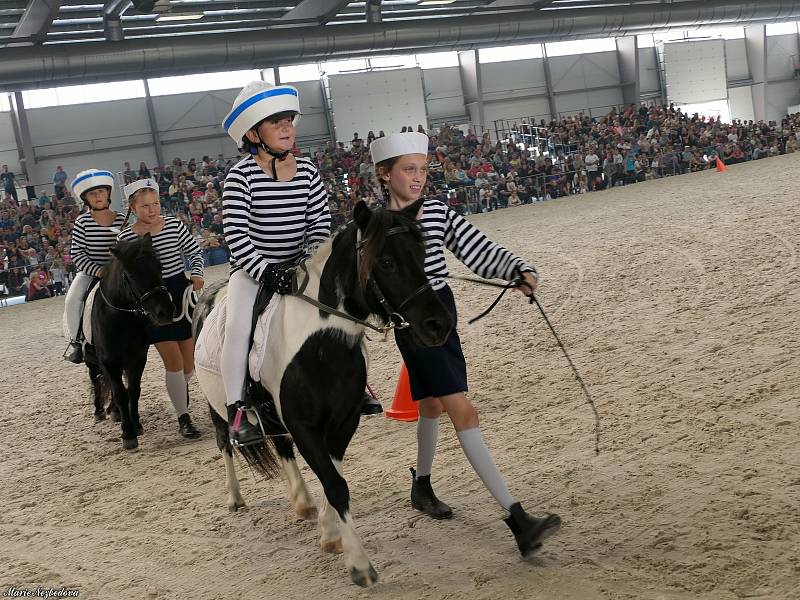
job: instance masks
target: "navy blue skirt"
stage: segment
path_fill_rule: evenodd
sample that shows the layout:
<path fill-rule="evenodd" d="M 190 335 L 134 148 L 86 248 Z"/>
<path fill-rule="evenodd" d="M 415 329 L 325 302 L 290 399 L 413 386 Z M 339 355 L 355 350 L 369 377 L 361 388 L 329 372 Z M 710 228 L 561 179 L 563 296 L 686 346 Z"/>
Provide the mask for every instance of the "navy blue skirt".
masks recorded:
<path fill-rule="evenodd" d="M 415 345 L 408 335 L 396 336 L 397 344 L 407 368 L 409 376 L 412 400 L 418 401 L 427 397 L 439 397 L 468 391 L 466 365 L 457 330 L 457 313 L 453 295 L 448 285 L 436 292 L 453 317 L 453 328 L 443 346 L 427 348 Z"/>
<path fill-rule="evenodd" d="M 188 339 L 192 337 L 191 330 L 191 321 L 184 318 L 177 322 L 164 326 L 158 327 L 148 324 L 147 329 L 148 339 L 149 343 L 153 344 L 165 341 L 180 341 Z M 173 314 L 176 315 L 182 312 L 182 304 L 184 291 L 187 287 L 192 285 L 183 272 L 164 279 L 164 283 L 168 290 L 173 302 Z"/>

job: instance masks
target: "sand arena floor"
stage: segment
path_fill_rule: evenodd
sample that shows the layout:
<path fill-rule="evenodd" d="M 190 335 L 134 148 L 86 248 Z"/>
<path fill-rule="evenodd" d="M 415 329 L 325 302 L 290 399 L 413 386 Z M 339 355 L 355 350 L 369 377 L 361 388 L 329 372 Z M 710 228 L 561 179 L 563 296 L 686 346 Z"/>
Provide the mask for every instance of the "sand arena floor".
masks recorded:
<path fill-rule="evenodd" d="M 569 369 L 540 316 L 518 297 L 507 297 L 492 315 L 470 327 L 465 322 L 489 304 L 495 291 L 454 282 L 474 401 L 482 418 L 483 433 L 515 495 L 530 509 L 559 512 L 565 525 L 535 560 L 521 561 L 499 510 L 465 460 L 449 422 L 443 423 L 433 479 L 440 496 L 454 507 L 455 519 L 443 523 L 421 518 L 409 507 L 409 469 L 415 457 L 415 426 L 377 417 L 361 423 L 345 464 L 357 527 L 382 581 L 367 591 L 351 584 L 340 557 L 321 553 L 315 523 L 298 520 L 290 510 L 283 481 L 259 481 L 245 468 L 238 469 L 248 508 L 231 515 L 225 508 L 224 469 L 200 390 L 193 384 L 191 412 L 205 436 L 195 443 L 181 439 L 163 385 L 163 367 L 153 351 L 145 376 L 141 410 L 145 430 L 136 453 L 121 450 L 118 424 L 93 422 L 85 370 L 60 361 L 62 298 L 0 309 L 3 348 L 0 426 L 0 586 L 78 588 L 83 599 L 177 599 L 284 598 L 657 599 L 800 598 L 800 350 L 798 249 L 800 245 L 799 154 L 733 167 L 726 174 L 702 173 L 473 217 L 484 232 L 536 263 L 544 275 L 540 297 L 596 399 L 602 420 L 601 456 L 593 456 L 592 416 Z M 391 398 L 400 360 L 393 342 L 371 342 L 370 382 L 383 400 Z M 208 279 L 223 277 L 226 269 L 214 268 Z"/>

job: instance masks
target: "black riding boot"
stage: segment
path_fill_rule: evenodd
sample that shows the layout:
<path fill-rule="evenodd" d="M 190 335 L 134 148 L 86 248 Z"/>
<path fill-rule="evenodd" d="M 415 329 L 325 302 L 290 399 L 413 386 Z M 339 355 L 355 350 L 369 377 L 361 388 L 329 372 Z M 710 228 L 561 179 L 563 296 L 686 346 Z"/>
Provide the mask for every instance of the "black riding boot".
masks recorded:
<path fill-rule="evenodd" d="M 435 519 L 448 519 L 452 517 L 452 509 L 446 504 L 438 499 L 432 489 L 430 479 L 430 475 L 417 477 L 415 469 L 410 469 L 413 478 L 411 494 L 411 504 L 414 509 L 421 511 Z"/>
<path fill-rule="evenodd" d="M 242 446 L 256 444 L 265 440 L 259 427 L 250 423 L 246 417 L 246 413 L 242 413 L 238 429 L 234 431 L 234 425 L 237 413 L 240 407 L 244 410 L 243 402 L 232 405 L 227 405 L 227 411 L 229 430 L 229 437 L 232 444 Z"/>
<path fill-rule="evenodd" d="M 66 360 L 75 364 L 79 364 L 83 362 L 83 353 L 81 344 L 78 342 L 72 342 L 69 349 L 70 353 L 66 356 Z"/>
<path fill-rule="evenodd" d="M 557 532 L 562 524 L 559 515 L 553 514 L 540 518 L 529 516 L 518 502 L 510 506 L 509 515 L 504 520 L 513 533 L 519 549 L 523 557 L 531 556 L 541 549 L 543 540 Z"/>
<path fill-rule="evenodd" d="M 383 412 L 382 404 L 376 399 L 368 392 L 365 391 L 363 395 L 363 402 L 361 410 L 361 414 L 365 416 L 369 416 L 379 414 Z"/>
<path fill-rule="evenodd" d="M 196 428 L 192 422 L 188 413 L 184 413 L 178 417 L 179 429 L 180 433 L 184 438 L 193 439 L 200 437 L 201 433 Z"/>

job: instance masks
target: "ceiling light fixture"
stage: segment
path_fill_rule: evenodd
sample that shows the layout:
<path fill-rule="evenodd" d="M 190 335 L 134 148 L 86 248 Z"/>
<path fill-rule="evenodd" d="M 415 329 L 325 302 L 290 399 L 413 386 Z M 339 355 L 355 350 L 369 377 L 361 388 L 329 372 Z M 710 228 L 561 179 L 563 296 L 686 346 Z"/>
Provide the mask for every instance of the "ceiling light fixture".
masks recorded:
<path fill-rule="evenodd" d="M 164 13 L 159 15 L 155 18 L 156 22 L 177 21 L 182 21 L 197 20 L 203 18 L 204 14 L 202 13 L 180 13 L 176 14 Z"/>

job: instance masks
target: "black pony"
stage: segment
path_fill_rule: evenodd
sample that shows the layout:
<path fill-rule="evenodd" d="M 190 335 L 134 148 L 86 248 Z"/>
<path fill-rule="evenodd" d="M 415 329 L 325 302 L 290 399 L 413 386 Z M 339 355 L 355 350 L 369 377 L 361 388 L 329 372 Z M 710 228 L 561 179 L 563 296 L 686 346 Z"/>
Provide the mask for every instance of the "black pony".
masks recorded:
<path fill-rule="evenodd" d="M 118 414 L 121 421 L 123 448 L 132 450 L 138 446 L 137 436 L 142 433 L 138 410 L 142 374 L 146 363 L 149 344 L 146 335 L 146 326 L 150 323 L 157 326 L 171 323 L 174 309 L 173 303 L 161 276 L 161 267 L 149 233 L 134 241 L 121 241 L 111 249 L 112 259 L 97 287 L 91 313 L 91 345 L 86 347 L 85 360 L 93 385 L 96 421 L 105 418 L 103 387 L 110 388 L 112 399 L 112 414 Z M 127 389 L 123 381 L 123 372 L 127 381 Z"/>
<path fill-rule="evenodd" d="M 423 236 L 414 221 L 420 203 L 401 213 L 378 209 L 371 212 L 362 201 L 355 207 L 354 220 L 299 268 L 299 294 L 283 296 L 271 318 L 264 363 L 260 369 L 256 394 L 263 397 L 257 404 L 262 421 L 277 424 L 275 432 L 285 428 L 289 435 L 269 438 L 280 459 L 280 466 L 268 444 L 239 448 L 246 461 L 269 478 L 281 467 L 288 480 L 289 494 L 294 510 L 304 518 L 313 518 L 317 511 L 296 464 L 292 440 L 321 483 L 325 494 L 319 516 L 322 549 L 343 554 L 353 582 L 365 587 L 377 582 L 377 575 L 357 535 L 350 512 L 349 490 L 340 468 L 344 454 L 358 426 L 366 377 L 365 320 L 372 315 L 400 329 L 425 347 L 444 343 L 452 325 L 452 317 L 433 291 L 425 276 Z M 229 510 L 244 506 L 234 468 L 226 418 L 225 393 L 220 374 L 204 368 L 197 359 L 201 351 L 210 348 L 219 326 L 199 329 L 215 303 L 221 303 L 220 289 L 213 286 L 204 295 L 195 312 L 195 330 L 197 334 L 196 375 L 211 407 L 211 416 L 217 430 L 217 443 L 225 458 Z M 215 326 L 218 313 L 212 315 Z"/>

